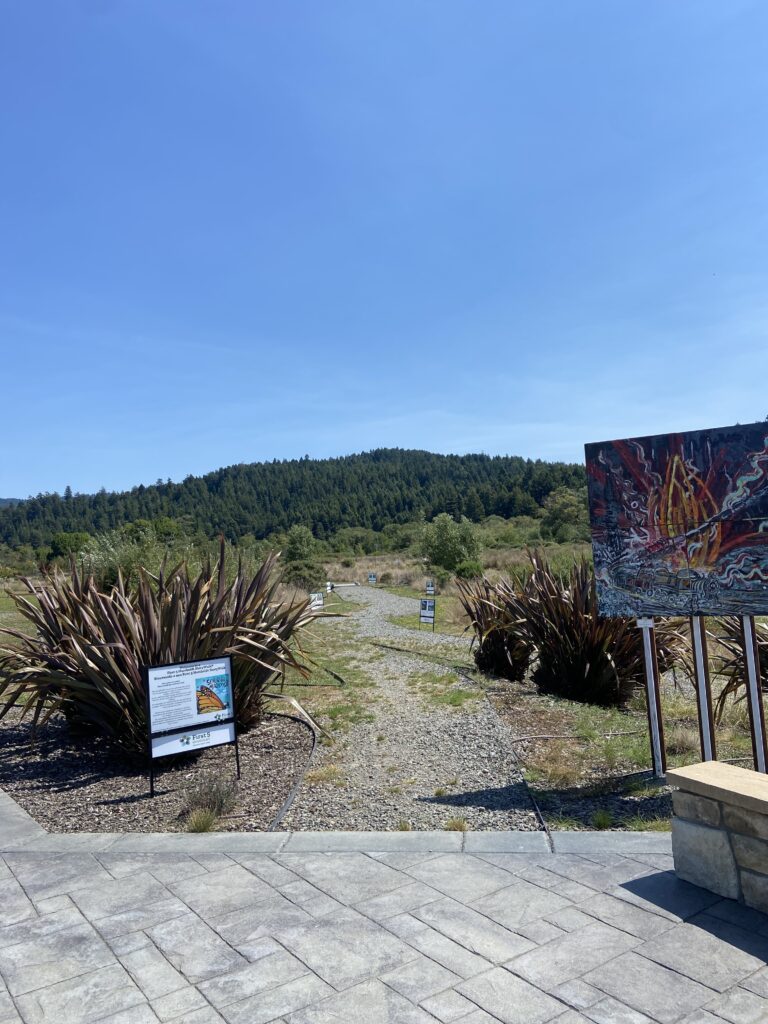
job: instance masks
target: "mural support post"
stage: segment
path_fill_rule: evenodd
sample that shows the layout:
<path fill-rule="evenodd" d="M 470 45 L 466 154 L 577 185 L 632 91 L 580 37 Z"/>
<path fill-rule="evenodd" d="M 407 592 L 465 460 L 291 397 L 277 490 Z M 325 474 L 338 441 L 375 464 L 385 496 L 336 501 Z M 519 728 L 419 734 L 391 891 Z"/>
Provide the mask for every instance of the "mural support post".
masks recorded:
<path fill-rule="evenodd" d="M 690 616 L 690 621 L 694 659 L 694 674 L 696 687 L 698 718 L 702 761 L 717 760 L 709 667 L 704 616 Z"/>
<path fill-rule="evenodd" d="M 657 660 L 653 617 L 637 618 L 637 626 L 642 631 L 647 695 L 647 707 L 654 777 L 663 778 L 666 771 L 666 762 L 660 704 L 658 664 Z"/>
<path fill-rule="evenodd" d="M 752 737 L 753 755 L 755 770 L 764 773 L 768 772 L 768 749 L 766 743 L 766 731 L 764 710 L 761 689 L 759 655 L 754 620 L 751 615 L 744 615 L 740 617 L 745 659 L 745 678 Z"/>

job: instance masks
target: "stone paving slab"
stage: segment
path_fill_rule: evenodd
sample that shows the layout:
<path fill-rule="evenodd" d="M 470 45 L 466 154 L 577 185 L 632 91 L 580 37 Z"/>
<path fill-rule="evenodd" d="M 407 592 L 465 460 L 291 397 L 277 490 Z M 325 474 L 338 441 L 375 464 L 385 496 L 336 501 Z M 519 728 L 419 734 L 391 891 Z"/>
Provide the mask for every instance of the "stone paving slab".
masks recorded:
<path fill-rule="evenodd" d="M 0 794 L 0 1024 L 409 1024 L 743 1024 L 768 1020 L 768 917 L 677 879 L 672 870 L 668 835 L 554 833 L 551 845 L 544 833 L 303 833 L 183 835 L 48 835 Z"/>

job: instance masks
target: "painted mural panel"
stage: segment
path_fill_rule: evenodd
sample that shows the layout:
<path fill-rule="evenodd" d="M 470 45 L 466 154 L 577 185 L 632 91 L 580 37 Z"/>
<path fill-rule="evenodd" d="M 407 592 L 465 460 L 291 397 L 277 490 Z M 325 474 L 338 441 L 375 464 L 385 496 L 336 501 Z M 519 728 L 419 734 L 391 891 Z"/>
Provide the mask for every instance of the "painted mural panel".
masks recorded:
<path fill-rule="evenodd" d="M 746 425 L 594 443 L 586 446 L 590 517 L 600 613 L 610 616 L 724 614 L 768 614 L 768 422 Z"/>

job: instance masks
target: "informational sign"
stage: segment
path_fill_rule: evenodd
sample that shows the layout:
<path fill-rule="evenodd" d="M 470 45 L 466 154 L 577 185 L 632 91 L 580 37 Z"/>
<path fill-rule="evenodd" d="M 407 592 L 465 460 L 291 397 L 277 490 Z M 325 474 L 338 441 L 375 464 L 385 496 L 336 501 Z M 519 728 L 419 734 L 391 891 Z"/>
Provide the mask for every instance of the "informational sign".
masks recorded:
<path fill-rule="evenodd" d="M 434 581 L 430 579 L 426 581 L 425 591 L 427 595 L 435 595 L 435 586 Z"/>
<path fill-rule="evenodd" d="M 237 745 L 234 712 L 231 659 L 226 657 L 144 668 L 148 715 L 151 790 L 154 795 L 154 779 L 151 763 L 156 758 L 203 749 L 212 746 L 230 743 Z M 239 773 L 239 756 L 236 752 Z"/>
<path fill-rule="evenodd" d="M 334 587 L 333 583 L 331 581 L 327 581 L 326 584 L 326 593 L 330 593 L 333 591 Z"/>
<path fill-rule="evenodd" d="M 321 592 L 310 593 L 310 610 L 320 609 L 324 607 L 324 594 Z"/>
<path fill-rule="evenodd" d="M 435 610 L 436 600 L 424 598 L 420 602 L 420 609 L 419 624 L 431 624 L 434 631 L 435 617 Z"/>
<path fill-rule="evenodd" d="M 768 615 L 768 422 L 594 443 L 586 446 L 590 516 L 599 609 L 605 616 L 724 615 Z"/>
<path fill-rule="evenodd" d="M 377 575 L 374 573 L 368 573 L 368 585 L 376 585 L 377 581 Z"/>

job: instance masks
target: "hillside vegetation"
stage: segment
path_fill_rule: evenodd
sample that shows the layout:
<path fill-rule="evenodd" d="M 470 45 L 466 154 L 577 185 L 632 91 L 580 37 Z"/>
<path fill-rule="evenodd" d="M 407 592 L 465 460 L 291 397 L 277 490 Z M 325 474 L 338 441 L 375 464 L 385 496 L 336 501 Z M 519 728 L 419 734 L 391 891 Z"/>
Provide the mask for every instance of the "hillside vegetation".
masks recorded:
<path fill-rule="evenodd" d="M 586 487 L 585 469 L 580 465 L 527 460 L 517 456 L 441 455 L 416 450 L 380 449 L 366 453 L 324 460 L 304 459 L 237 465 L 177 483 L 159 481 L 150 487 L 141 485 L 124 492 L 101 491 L 94 495 L 46 493 L 0 508 L 0 543 L 14 550 L 24 545 L 36 549 L 49 547 L 58 533 L 85 533 L 92 536 L 139 521 L 182 520 L 185 530 L 211 538 L 221 533 L 231 542 L 246 537 L 258 540 L 282 533 L 297 523 L 307 526 L 321 542 L 346 529 L 382 531 L 388 526 L 405 524 L 446 512 L 458 520 L 462 515 L 476 523 L 491 515 L 507 519 L 524 516 L 540 517 L 553 491 L 572 496 Z M 574 537 L 552 537 L 556 540 L 570 540 Z"/>

